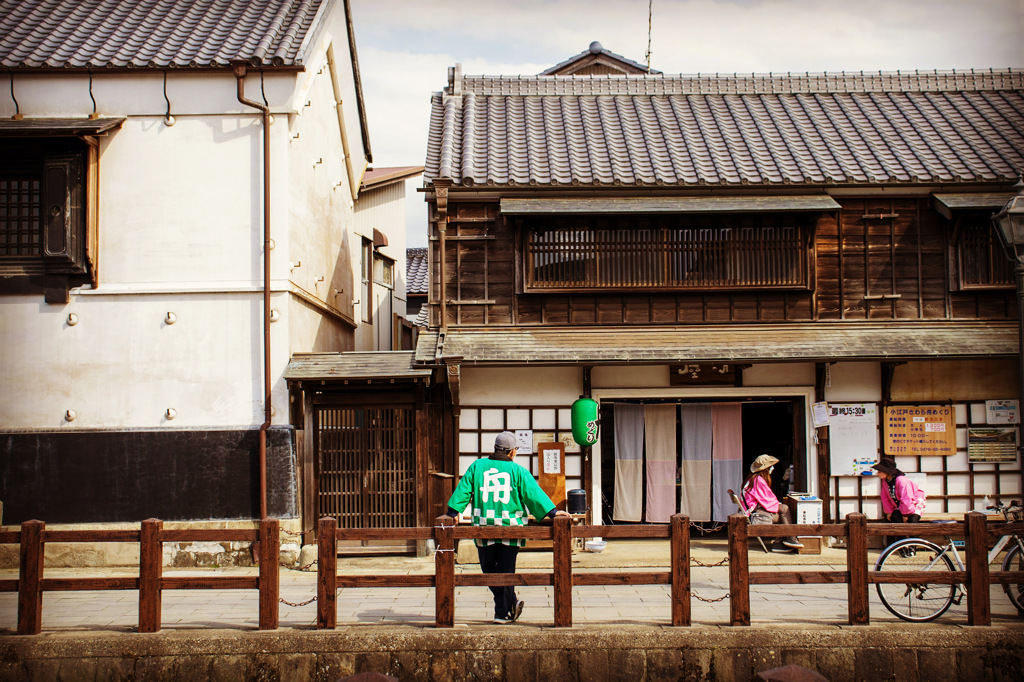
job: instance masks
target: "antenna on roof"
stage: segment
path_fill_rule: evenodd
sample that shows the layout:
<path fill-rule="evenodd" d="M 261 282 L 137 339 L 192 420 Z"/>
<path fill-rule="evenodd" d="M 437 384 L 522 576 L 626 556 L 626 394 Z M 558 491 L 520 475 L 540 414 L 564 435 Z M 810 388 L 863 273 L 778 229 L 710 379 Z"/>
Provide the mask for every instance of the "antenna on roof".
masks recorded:
<path fill-rule="evenodd" d="M 648 34 L 648 42 L 646 54 L 647 73 L 650 74 L 651 66 L 651 45 L 652 11 L 653 0 L 649 0 Z"/>

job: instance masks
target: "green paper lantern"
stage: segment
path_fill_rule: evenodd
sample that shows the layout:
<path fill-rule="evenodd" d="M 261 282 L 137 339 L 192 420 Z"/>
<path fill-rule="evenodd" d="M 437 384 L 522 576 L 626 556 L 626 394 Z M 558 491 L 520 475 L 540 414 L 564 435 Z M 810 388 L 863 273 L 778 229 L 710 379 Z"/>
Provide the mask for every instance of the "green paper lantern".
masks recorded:
<path fill-rule="evenodd" d="M 597 443 L 599 426 L 598 405 L 596 401 L 588 398 L 580 398 L 574 402 L 571 408 L 571 421 L 573 438 L 581 447 L 589 447 Z"/>

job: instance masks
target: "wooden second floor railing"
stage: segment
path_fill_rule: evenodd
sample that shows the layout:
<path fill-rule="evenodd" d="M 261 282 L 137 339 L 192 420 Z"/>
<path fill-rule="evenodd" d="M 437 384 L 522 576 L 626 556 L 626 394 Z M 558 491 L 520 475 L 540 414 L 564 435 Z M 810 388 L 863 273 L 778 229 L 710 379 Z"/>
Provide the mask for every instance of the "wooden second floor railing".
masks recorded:
<path fill-rule="evenodd" d="M 689 517 L 675 514 L 668 525 L 572 526 L 569 518 L 557 517 L 552 524 L 512 528 L 456 526 L 448 516 L 439 517 L 433 527 L 378 529 L 338 529 L 335 518 L 322 518 L 318 527 L 317 628 L 332 629 L 337 625 L 338 588 L 430 587 L 435 590 L 435 626 L 443 629 L 455 626 L 455 588 L 465 586 L 550 586 L 554 588 L 554 626 L 569 627 L 573 624 L 573 586 L 668 585 L 672 626 L 691 625 L 690 552 Z M 990 571 L 987 555 L 990 535 L 1024 534 L 1024 522 L 986 526 L 985 515 L 971 511 L 962 522 L 942 525 L 871 523 L 860 513 L 849 514 L 843 523 L 806 525 L 749 525 L 743 514 L 730 516 L 728 530 L 730 625 L 750 626 L 750 587 L 771 584 L 847 584 L 848 624 L 862 625 L 870 623 L 869 586 L 876 583 L 960 583 L 966 587 L 968 625 L 991 625 L 990 584 L 1024 584 L 1024 571 Z M 46 530 L 43 521 L 25 521 L 19 531 L 0 532 L 0 544 L 20 544 L 20 570 L 18 580 L 0 580 L 0 592 L 18 592 L 18 634 L 38 634 L 41 630 L 44 591 L 88 590 L 139 590 L 139 632 L 159 632 L 163 589 L 259 589 L 259 630 L 278 628 L 280 528 L 276 518 L 260 521 L 258 530 L 202 529 L 163 529 L 161 520 L 145 520 L 140 530 Z M 936 534 L 965 537 L 966 570 L 942 572 L 877 572 L 869 570 L 867 537 L 884 535 L 905 537 Z M 260 542 L 259 576 L 163 577 L 162 572 L 162 543 L 169 541 L 224 541 Z M 43 555 L 46 542 L 140 542 L 139 577 L 44 578 Z M 338 575 L 337 541 L 338 540 L 434 540 L 434 574 L 370 575 Z M 750 572 L 748 560 L 748 539 L 754 537 L 829 536 L 845 539 L 848 565 L 844 571 L 784 570 Z M 476 538 L 553 540 L 552 572 L 528 572 L 512 574 L 455 573 L 455 540 Z M 664 570 L 572 572 L 572 539 L 600 536 L 609 539 L 669 539 L 670 563 Z"/>

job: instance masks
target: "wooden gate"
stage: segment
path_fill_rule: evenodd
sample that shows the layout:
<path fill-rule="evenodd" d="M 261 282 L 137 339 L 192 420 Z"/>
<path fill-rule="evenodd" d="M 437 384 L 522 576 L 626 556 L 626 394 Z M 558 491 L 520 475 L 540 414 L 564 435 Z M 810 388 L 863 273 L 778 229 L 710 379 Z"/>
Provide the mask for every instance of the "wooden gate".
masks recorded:
<path fill-rule="evenodd" d="M 339 528 L 384 528 L 411 527 L 416 525 L 416 502 L 414 430 L 415 418 L 413 406 L 390 406 L 370 407 L 318 405 L 315 412 L 315 438 L 318 473 L 317 517 L 331 516 L 337 519 Z"/>

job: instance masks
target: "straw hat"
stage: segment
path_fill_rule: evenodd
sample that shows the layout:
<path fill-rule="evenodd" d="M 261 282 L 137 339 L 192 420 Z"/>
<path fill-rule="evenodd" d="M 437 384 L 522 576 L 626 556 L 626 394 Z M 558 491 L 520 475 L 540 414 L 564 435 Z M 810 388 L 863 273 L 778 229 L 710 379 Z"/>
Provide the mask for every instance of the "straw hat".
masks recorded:
<path fill-rule="evenodd" d="M 753 474 L 766 469 L 778 463 L 778 459 L 767 454 L 763 454 L 758 456 L 751 465 L 750 470 Z"/>

